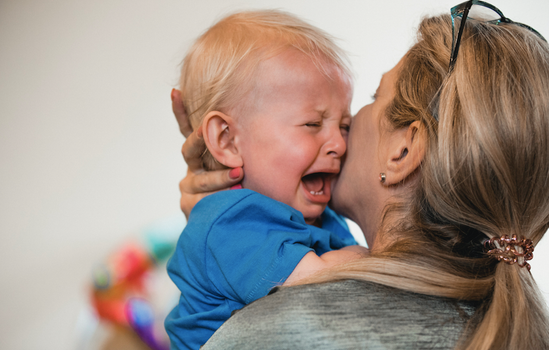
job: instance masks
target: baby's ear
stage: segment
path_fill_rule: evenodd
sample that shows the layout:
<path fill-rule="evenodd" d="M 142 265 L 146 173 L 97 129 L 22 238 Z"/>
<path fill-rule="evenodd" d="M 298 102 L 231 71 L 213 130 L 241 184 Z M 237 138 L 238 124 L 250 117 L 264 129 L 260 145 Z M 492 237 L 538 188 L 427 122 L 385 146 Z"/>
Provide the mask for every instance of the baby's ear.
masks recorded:
<path fill-rule="evenodd" d="M 235 120 L 231 117 L 219 111 L 212 111 L 205 116 L 202 122 L 203 138 L 208 149 L 215 159 L 220 163 L 231 168 L 240 167 L 244 164 L 235 141 L 237 135 L 236 124 Z"/>

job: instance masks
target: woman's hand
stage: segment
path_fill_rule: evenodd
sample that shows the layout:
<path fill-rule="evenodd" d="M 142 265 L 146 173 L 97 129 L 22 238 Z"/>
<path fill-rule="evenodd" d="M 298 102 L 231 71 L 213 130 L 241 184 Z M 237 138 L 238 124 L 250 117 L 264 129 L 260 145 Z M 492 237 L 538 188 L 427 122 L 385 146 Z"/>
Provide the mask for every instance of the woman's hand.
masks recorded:
<path fill-rule="evenodd" d="M 203 165 L 201 157 L 206 148 L 202 135 L 202 130 L 200 126 L 194 133 L 189 122 L 187 116 L 181 97 L 181 92 L 177 90 L 173 89 L 171 94 L 172 104 L 172 108 L 179 125 L 181 133 L 187 138 L 182 148 L 182 154 L 188 166 L 187 175 L 182 180 L 179 185 L 181 195 L 180 206 L 187 218 L 195 204 L 203 198 L 208 195 L 218 191 L 241 187 L 238 183 L 243 179 L 243 168 L 228 169 L 213 171 L 205 171 Z"/>

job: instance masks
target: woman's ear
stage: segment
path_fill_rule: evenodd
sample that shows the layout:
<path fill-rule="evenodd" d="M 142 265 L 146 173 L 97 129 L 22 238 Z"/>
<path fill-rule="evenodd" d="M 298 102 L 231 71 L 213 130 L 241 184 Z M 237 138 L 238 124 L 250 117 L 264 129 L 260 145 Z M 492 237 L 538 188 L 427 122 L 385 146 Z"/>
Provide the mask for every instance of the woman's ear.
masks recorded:
<path fill-rule="evenodd" d="M 228 167 L 233 168 L 243 166 L 242 158 L 239 152 L 238 146 L 236 141 L 238 137 L 237 132 L 236 124 L 233 118 L 219 111 L 212 111 L 205 116 L 202 122 L 203 137 L 206 145 L 209 151 L 218 162 Z"/>
<path fill-rule="evenodd" d="M 390 135 L 388 157 L 386 167 L 386 178 L 383 185 L 393 185 L 402 182 L 418 168 L 424 159 L 426 138 L 425 132 L 418 120 L 408 126 L 395 131 Z"/>

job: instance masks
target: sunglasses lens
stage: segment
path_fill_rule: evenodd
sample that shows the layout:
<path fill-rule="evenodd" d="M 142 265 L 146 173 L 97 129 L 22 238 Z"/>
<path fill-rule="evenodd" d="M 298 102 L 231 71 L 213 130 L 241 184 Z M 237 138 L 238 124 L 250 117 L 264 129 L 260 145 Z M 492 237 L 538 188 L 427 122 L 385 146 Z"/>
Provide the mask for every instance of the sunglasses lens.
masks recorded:
<path fill-rule="evenodd" d="M 492 21 L 496 21 L 500 19 L 501 17 L 498 13 L 491 9 L 485 6 L 473 5 L 470 10 L 468 16 L 468 18 L 476 20 L 489 22 Z"/>

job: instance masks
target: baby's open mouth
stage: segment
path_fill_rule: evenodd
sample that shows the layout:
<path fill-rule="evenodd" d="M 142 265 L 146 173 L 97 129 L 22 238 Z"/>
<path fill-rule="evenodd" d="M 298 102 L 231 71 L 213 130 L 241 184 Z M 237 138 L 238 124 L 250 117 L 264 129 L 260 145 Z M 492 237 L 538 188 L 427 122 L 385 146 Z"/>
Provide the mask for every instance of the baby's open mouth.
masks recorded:
<path fill-rule="evenodd" d="M 302 182 L 304 187 L 307 191 L 313 195 L 323 195 L 324 193 L 325 180 L 327 176 L 333 175 L 334 174 L 322 173 L 313 173 L 307 175 L 302 178 Z"/>

